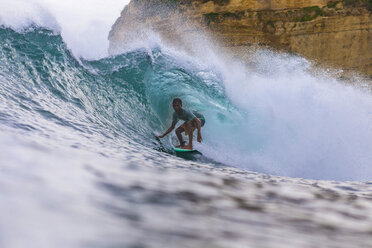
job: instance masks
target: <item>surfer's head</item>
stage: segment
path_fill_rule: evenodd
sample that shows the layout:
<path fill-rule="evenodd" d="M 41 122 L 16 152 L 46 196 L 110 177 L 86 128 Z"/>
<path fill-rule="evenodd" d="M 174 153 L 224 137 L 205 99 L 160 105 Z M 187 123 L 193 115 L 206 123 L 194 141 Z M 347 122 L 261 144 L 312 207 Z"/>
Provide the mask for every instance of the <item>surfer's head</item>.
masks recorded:
<path fill-rule="evenodd" d="M 174 98 L 172 103 L 173 107 L 173 108 L 176 112 L 180 112 L 182 109 L 182 100 L 179 98 Z"/>

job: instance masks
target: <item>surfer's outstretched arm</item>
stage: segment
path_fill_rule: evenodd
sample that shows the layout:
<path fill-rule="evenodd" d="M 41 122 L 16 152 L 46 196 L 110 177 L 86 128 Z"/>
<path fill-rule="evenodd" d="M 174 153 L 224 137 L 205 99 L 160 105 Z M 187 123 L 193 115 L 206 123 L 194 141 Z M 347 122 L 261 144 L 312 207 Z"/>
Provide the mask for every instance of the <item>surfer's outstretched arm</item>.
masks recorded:
<path fill-rule="evenodd" d="M 170 128 L 163 134 L 159 136 L 155 136 L 158 138 L 163 138 L 164 137 L 168 134 L 175 128 L 177 121 L 173 121 Z"/>

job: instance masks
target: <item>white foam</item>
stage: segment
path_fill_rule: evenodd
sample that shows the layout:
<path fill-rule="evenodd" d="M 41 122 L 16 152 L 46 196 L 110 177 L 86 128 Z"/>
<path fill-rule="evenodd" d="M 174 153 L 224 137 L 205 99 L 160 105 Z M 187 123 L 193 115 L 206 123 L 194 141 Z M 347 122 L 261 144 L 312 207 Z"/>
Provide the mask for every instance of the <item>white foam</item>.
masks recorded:
<path fill-rule="evenodd" d="M 288 176 L 321 179 L 352 180 L 370 180 L 372 176 L 372 113 L 372 98 L 369 92 L 350 85 L 344 84 L 329 76 L 315 76 L 306 70 L 311 66 L 306 60 L 295 56 L 281 55 L 269 52 L 264 52 L 256 55 L 257 63 L 255 70 L 248 73 L 246 70 L 225 66 L 230 73 L 224 69 L 225 77 L 224 83 L 229 99 L 247 114 L 242 123 L 236 123 L 234 127 L 221 132 L 224 129 L 220 123 L 209 136 L 215 146 L 219 147 L 216 152 L 210 151 L 210 155 L 224 163 L 233 164 L 238 167 L 252 169 L 270 173 Z"/>
<path fill-rule="evenodd" d="M 33 24 L 39 26 L 48 28 L 59 32 L 60 28 L 56 20 L 50 12 L 36 1 L 32 0 L 28 1 L 16 0 L 11 1 L 1 0 L 0 3 L 0 25 L 3 25 L 19 31 Z"/>

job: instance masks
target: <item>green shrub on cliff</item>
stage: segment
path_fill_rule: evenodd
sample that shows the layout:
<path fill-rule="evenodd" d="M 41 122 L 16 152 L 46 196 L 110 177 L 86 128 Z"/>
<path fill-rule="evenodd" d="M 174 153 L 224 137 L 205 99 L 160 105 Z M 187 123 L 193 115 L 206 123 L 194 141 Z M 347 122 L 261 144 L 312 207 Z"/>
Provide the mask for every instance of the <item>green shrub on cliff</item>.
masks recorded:
<path fill-rule="evenodd" d="M 328 8 L 335 8 L 336 6 L 340 1 L 330 1 L 332 2 L 328 2 L 327 5 Z"/>
<path fill-rule="evenodd" d="M 270 27 L 275 28 L 275 25 L 273 20 L 268 20 L 266 24 L 266 26 L 272 26 Z"/>
<path fill-rule="evenodd" d="M 215 13 L 215 12 L 204 14 L 204 21 L 205 21 L 207 25 L 209 25 L 213 22 L 219 22 L 223 19 L 220 18 L 224 18 L 241 19 L 243 15 L 244 17 L 244 11 L 236 12 L 230 12 L 224 11 L 226 12 L 219 13 Z"/>
<path fill-rule="evenodd" d="M 202 15 L 204 16 L 204 19 L 207 25 L 210 25 L 211 22 L 218 22 L 219 20 L 219 13 L 212 13 L 214 12 Z"/>
<path fill-rule="evenodd" d="M 222 15 L 224 18 L 233 18 L 237 19 L 241 18 L 242 15 L 244 15 L 244 12 L 235 13 L 231 12 L 223 12 Z"/>
<path fill-rule="evenodd" d="M 304 15 L 298 19 L 296 20 L 302 22 L 310 21 L 314 19 L 319 16 L 323 16 L 324 14 L 323 10 L 317 6 L 309 6 L 311 7 L 306 7 L 302 9 Z"/>
<path fill-rule="evenodd" d="M 344 6 L 355 7 L 360 6 L 364 6 L 368 8 L 370 10 L 372 10 L 372 0 L 342 0 L 342 1 L 344 5 Z"/>

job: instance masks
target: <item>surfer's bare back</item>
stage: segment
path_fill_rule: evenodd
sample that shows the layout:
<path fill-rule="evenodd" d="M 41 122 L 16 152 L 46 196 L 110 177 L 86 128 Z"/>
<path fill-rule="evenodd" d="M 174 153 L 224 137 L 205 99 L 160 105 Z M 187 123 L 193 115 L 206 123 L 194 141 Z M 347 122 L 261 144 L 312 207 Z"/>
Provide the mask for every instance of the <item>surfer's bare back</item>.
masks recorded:
<path fill-rule="evenodd" d="M 195 111 L 191 111 L 182 107 L 182 100 L 178 98 L 174 98 L 172 104 L 174 111 L 173 116 L 173 120 L 170 128 L 163 134 L 155 137 L 162 138 L 171 132 L 175 127 L 179 119 L 186 121 L 182 125 L 177 128 L 175 132 L 181 145 L 175 147 L 181 147 L 179 148 L 191 150 L 193 149 L 192 143 L 193 139 L 193 133 L 196 128 L 198 130 L 197 139 L 198 143 L 202 141 L 201 128 L 205 123 L 205 119 L 203 115 L 198 113 Z M 183 131 L 184 133 L 189 136 L 189 142 L 186 146 L 182 135 Z"/>

